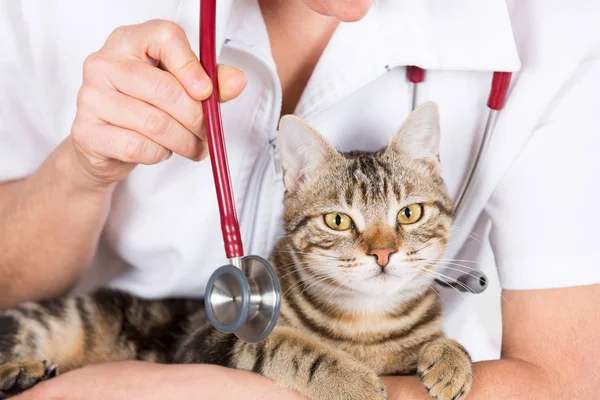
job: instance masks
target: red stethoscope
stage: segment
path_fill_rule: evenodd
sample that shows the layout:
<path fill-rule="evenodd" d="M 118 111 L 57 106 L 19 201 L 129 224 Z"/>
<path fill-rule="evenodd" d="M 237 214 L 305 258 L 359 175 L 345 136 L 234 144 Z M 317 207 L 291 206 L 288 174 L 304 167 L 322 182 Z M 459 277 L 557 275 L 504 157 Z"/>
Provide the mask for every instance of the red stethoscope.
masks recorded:
<path fill-rule="evenodd" d="M 239 225 L 236 213 L 222 127 L 219 101 L 219 92 L 217 76 L 215 23 L 216 17 L 216 0 L 202 0 L 200 8 L 200 62 L 213 83 L 213 91 L 210 97 L 203 102 L 203 111 L 207 129 L 207 138 L 220 215 L 221 227 L 226 255 L 230 263 L 217 269 L 208 280 L 205 295 L 205 310 L 210 321 L 216 329 L 226 333 L 233 333 L 242 340 L 254 343 L 264 340 L 277 323 L 281 300 L 281 293 L 279 283 L 273 267 L 263 258 L 253 255 L 244 255 Z M 480 162 L 487 148 L 498 112 L 502 109 L 511 79 L 511 72 L 494 72 L 491 91 L 487 104 L 490 110 L 487 122 L 477 155 L 468 178 L 460 191 L 456 202 L 455 213 L 459 213 L 464 200 L 478 172 Z M 463 292 L 480 293 L 487 287 L 487 278 L 482 272 L 473 271 L 460 275 L 455 281 L 436 280 L 437 284 L 455 288 Z M 415 66 L 408 66 L 407 77 L 413 84 L 413 109 L 417 104 L 418 85 L 425 80 L 425 70 Z"/>

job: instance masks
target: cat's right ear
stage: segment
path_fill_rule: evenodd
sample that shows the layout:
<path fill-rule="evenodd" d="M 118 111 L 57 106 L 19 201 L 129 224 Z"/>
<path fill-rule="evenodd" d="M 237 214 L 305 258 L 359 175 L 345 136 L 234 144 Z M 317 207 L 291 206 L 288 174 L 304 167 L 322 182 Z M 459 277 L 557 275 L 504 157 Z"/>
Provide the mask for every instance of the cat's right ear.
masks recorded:
<path fill-rule="evenodd" d="M 278 139 L 278 146 L 282 163 L 284 184 L 287 191 L 293 191 L 299 187 L 313 176 L 316 171 L 328 161 L 336 157 L 341 157 L 333 146 L 327 141 L 312 127 L 302 119 L 293 115 L 287 115 L 282 117 L 279 124 Z"/>

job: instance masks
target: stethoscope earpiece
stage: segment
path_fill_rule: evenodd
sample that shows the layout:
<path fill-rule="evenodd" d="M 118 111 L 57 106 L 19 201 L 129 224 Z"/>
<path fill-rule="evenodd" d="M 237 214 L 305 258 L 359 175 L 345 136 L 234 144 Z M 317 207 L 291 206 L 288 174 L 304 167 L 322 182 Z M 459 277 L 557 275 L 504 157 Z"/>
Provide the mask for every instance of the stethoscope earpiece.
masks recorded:
<path fill-rule="evenodd" d="M 448 282 L 437 278 L 434 281 L 442 286 L 447 287 L 454 288 L 462 292 L 467 292 L 471 293 L 476 294 L 482 293 L 487 288 L 488 284 L 488 279 L 486 275 L 482 272 L 477 270 L 473 270 L 473 271 L 460 275 L 457 280 Z"/>
<path fill-rule="evenodd" d="M 512 74 L 511 72 L 496 71 L 493 74 L 491 86 L 487 104 L 489 112 L 487 121 L 479 148 L 467 179 L 459 190 L 454 209 L 455 215 L 460 215 L 464 201 L 469 193 L 479 171 L 481 161 L 486 152 L 489 143 L 493 134 L 496 119 L 500 111 L 504 106 L 507 93 L 510 85 Z M 467 273 L 463 273 L 457 280 L 449 282 L 439 279 L 435 279 L 436 283 L 446 287 L 452 287 L 462 292 L 481 293 L 488 287 L 488 280 L 485 274 L 476 270 Z M 407 78 L 413 85 L 413 91 L 412 108 L 415 109 L 418 102 L 418 87 L 425 79 L 426 71 L 418 66 L 407 66 Z"/>

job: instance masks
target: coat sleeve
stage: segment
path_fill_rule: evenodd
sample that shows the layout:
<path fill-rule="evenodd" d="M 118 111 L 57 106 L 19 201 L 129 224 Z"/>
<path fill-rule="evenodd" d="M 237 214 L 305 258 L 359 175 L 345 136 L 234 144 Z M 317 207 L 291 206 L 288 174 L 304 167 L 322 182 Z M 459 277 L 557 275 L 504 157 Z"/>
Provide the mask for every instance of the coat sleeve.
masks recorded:
<path fill-rule="evenodd" d="M 508 171 L 496 189 L 489 202 L 486 210 L 492 222 L 490 240 L 495 256 L 501 285 L 505 289 L 532 289 L 566 287 L 600 283 L 600 59 L 592 59 L 581 63 L 575 73 L 559 93 L 537 125 L 527 146 Z"/>
<path fill-rule="evenodd" d="M 0 2 L 0 141 L 0 182 L 22 178 L 33 173 L 56 145 L 45 134 L 46 116 L 39 105 L 39 98 L 44 95 L 39 83 L 39 72 L 36 68 L 35 55 L 31 46 L 31 33 L 24 15 L 23 5 L 20 0 Z"/>

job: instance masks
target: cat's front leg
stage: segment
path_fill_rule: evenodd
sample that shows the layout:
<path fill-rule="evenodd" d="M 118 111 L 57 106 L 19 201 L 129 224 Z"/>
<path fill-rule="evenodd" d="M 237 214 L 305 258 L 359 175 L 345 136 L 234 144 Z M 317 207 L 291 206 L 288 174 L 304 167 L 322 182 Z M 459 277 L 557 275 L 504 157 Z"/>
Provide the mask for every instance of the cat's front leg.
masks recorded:
<path fill-rule="evenodd" d="M 47 350 L 48 345 L 51 341 L 50 337 L 54 337 L 52 328 L 58 325 L 57 309 L 62 309 L 62 304 L 46 302 L 47 303 L 26 303 L 15 309 L 0 312 L 0 400 L 8 398 L 23 392 L 40 382 L 55 377 L 58 373 L 57 365 L 51 363 L 56 361 Z M 51 315 L 45 307 L 51 304 L 55 312 Z"/>
<path fill-rule="evenodd" d="M 470 393 L 473 378 L 472 367 L 472 363 L 469 355 L 465 349 L 458 342 L 449 339 L 441 338 L 428 343 L 421 349 L 418 361 L 418 374 L 429 394 L 433 397 L 439 400 L 462 400 Z"/>
<path fill-rule="evenodd" d="M 238 343 L 234 352 L 233 363 L 236 368 L 250 370 L 261 374 L 275 381 L 282 386 L 299 392 L 312 399 L 319 400 L 380 400 L 387 399 L 387 394 L 383 383 L 373 370 L 353 358 L 348 354 L 330 347 L 320 342 L 309 334 L 287 327 L 276 327 L 265 341 L 257 344 Z"/>
<path fill-rule="evenodd" d="M 20 361 L 22 362 L 0 364 L 0 400 L 2 400 L 22 392 L 32 387 L 38 383 L 54 377 L 59 373 L 56 365 L 47 363 L 46 361 L 39 362 L 27 361 Z"/>

